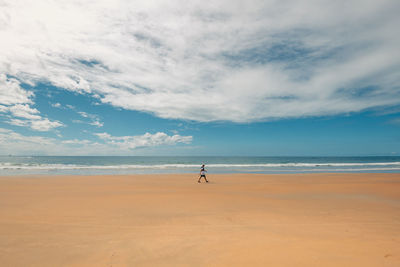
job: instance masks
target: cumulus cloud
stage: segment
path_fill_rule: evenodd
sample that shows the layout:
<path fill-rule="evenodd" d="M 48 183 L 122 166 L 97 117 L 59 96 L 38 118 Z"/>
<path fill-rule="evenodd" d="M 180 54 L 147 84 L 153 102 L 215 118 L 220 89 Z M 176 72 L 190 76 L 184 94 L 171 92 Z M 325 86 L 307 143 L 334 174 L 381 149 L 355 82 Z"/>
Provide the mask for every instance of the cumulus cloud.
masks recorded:
<path fill-rule="evenodd" d="M 60 122 L 56 121 L 50 121 L 49 119 L 40 117 L 40 119 L 25 120 L 15 119 L 11 119 L 7 122 L 10 124 L 18 126 L 30 127 L 32 129 L 38 131 L 48 131 L 54 128 L 60 127 L 64 125 Z"/>
<path fill-rule="evenodd" d="M 154 134 L 146 133 L 144 135 L 132 136 L 119 136 L 121 137 L 112 136 L 107 133 L 100 133 L 94 134 L 104 141 L 109 144 L 114 145 L 126 149 L 126 148 L 131 149 L 146 147 L 158 146 L 163 145 L 174 145 L 178 143 L 182 143 L 189 144 L 192 140 L 192 136 L 181 136 L 177 134 L 170 136 L 163 132 L 158 132 Z"/>
<path fill-rule="evenodd" d="M 204 121 L 227 120 L 237 122 L 246 122 L 291 117 L 314 116 L 356 112 L 375 107 L 400 104 L 400 56 L 398 49 L 400 42 L 398 32 L 400 5 L 397 0 L 303 1 L 192 1 L 185 3 L 181 1 L 98 1 L 92 2 L 52 0 L 46 1 L 22 1 L 6 0 L 2 6 L 0 18 L 0 72 L 16 78 L 12 83 L 22 82 L 32 84 L 43 80 L 64 89 L 92 95 L 102 102 L 127 109 L 148 112 L 160 117 Z M 30 96 L 6 100 L 21 105 Z"/>
<path fill-rule="evenodd" d="M 28 103 L 32 103 L 31 98 L 33 95 L 33 93 L 25 90 L 20 87 L 20 83 L 18 80 L 11 78 L 7 78 L 7 77 L 4 73 L 0 73 L 0 103 L 6 105 L 19 104 Z M 0 27 L 0 32 L 1 32 L 1 28 Z"/>
<path fill-rule="evenodd" d="M 33 120 L 29 121 L 30 126 L 33 130 L 42 131 L 48 131 L 54 128 L 60 127 L 64 125 L 61 122 L 57 121 L 50 121 L 50 120 L 46 118 L 43 118 L 39 120 Z"/>
<path fill-rule="evenodd" d="M 12 125 L 27 127 L 31 128 L 32 130 L 39 131 L 48 131 L 54 128 L 63 126 L 62 122 L 56 121 L 52 121 L 39 115 L 40 112 L 36 109 L 32 108 L 28 105 L 17 104 L 9 107 L 4 107 L 4 112 L 9 111 L 11 115 L 9 116 L 9 120 L 6 122 Z"/>
<path fill-rule="evenodd" d="M 12 106 L 9 109 L 11 113 L 13 116 L 28 119 L 32 119 L 34 120 L 41 119 L 41 116 L 37 115 L 40 112 L 36 109 L 32 108 L 28 105 L 23 105 L 20 104 Z"/>
<path fill-rule="evenodd" d="M 8 113 L 10 114 L 5 116 L 9 118 L 7 123 L 18 126 L 30 127 L 32 129 L 38 131 L 47 131 L 64 125 L 58 121 L 51 121 L 47 118 L 41 117 L 39 110 L 30 106 L 33 103 L 32 98 L 34 94 L 20 87 L 20 82 L 13 78 L 8 78 L 5 74 L 0 74 L 0 112 L 4 113 Z"/>

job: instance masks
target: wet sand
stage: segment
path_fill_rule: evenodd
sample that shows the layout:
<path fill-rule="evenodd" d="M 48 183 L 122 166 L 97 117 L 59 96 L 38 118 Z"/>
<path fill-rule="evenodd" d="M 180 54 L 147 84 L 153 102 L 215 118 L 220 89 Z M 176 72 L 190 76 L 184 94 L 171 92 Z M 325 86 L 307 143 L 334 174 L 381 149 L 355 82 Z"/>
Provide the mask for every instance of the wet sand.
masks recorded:
<path fill-rule="evenodd" d="M 44 176 L 0 177 L 0 266 L 7 266 L 400 266 L 400 174 L 319 174 L 267 175 L 255 174 L 209 175 L 210 183 L 197 184 L 195 175 L 179 174 L 174 175 L 88 176 Z"/>

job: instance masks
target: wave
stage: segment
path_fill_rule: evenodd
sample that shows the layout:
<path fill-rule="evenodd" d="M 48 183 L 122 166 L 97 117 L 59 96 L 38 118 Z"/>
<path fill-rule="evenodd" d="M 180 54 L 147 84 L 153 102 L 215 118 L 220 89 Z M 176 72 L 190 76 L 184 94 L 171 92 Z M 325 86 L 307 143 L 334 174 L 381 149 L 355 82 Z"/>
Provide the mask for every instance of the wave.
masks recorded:
<path fill-rule="evenodd" d="M 197 169 L 201 166 L 198 164 L 156 164 L 150 165 L 136 164 L 114 165 L 88 165 L 66 164 L 32 164 L 11 163 L 0 163 L 0 170 L 81 170 L 90 169 L 105 170 L 138 169 L 180 169 L 184 168 L 191 169 Z M 207 164 L 207 168 L 229 169 L 230 168 L 234 169 L 241 168 L 261 168 L 265 169 L 274 168 L 316 168 L 319 170 L 323 170 L 320 168 L 333 167 L 345 167 L 345 170 L 352 170 L 351 167 L 365 167 L 365 168 L 353 169 L 355 170 L 390 170 L 388 169 L 396 170 L 400 169 L 400 162 L 379 162 L 375 163 L 272 163 L 250 164 Z"/>

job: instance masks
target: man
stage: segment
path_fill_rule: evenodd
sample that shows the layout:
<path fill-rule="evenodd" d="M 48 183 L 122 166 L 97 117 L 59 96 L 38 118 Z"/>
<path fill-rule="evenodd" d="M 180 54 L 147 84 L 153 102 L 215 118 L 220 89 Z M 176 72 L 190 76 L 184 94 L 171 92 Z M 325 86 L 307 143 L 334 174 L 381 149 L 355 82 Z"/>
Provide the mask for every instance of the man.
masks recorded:
<path fill-rule="evenodd" d="M 207 170 L 205 170 L 205 166 L 204 163 L 201 167 L 200 172 L 200 176 L 198 180 L 198 183 L 201 183 L 201 178 L 204 177 L 204 178 L 207 183 L 209 182 L 206 177 L 205 172 L 207 172 Z"/>

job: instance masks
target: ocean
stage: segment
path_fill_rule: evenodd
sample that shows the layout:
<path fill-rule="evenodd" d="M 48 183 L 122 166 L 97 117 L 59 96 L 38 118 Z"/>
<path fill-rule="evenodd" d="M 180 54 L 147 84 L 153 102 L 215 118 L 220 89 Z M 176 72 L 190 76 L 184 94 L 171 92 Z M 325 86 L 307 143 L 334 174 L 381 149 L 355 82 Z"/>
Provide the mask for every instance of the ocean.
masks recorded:
<path fill-rule="evenodd" d="M 206 164 L 207 174 L 228 173 L 319 173 L 330 172 L 334 173 L 345 172 L 389 172 L 400 173 L 400 156 L 360 157 L 251 157 L 189 156 L 144 157 L 140 156 L 0 156 L 0 175 L 48 174 L 53 175 L 63 174 L 76 175 L 119 174 L 191 173 L 198 173 L 202 163 Z"/>

